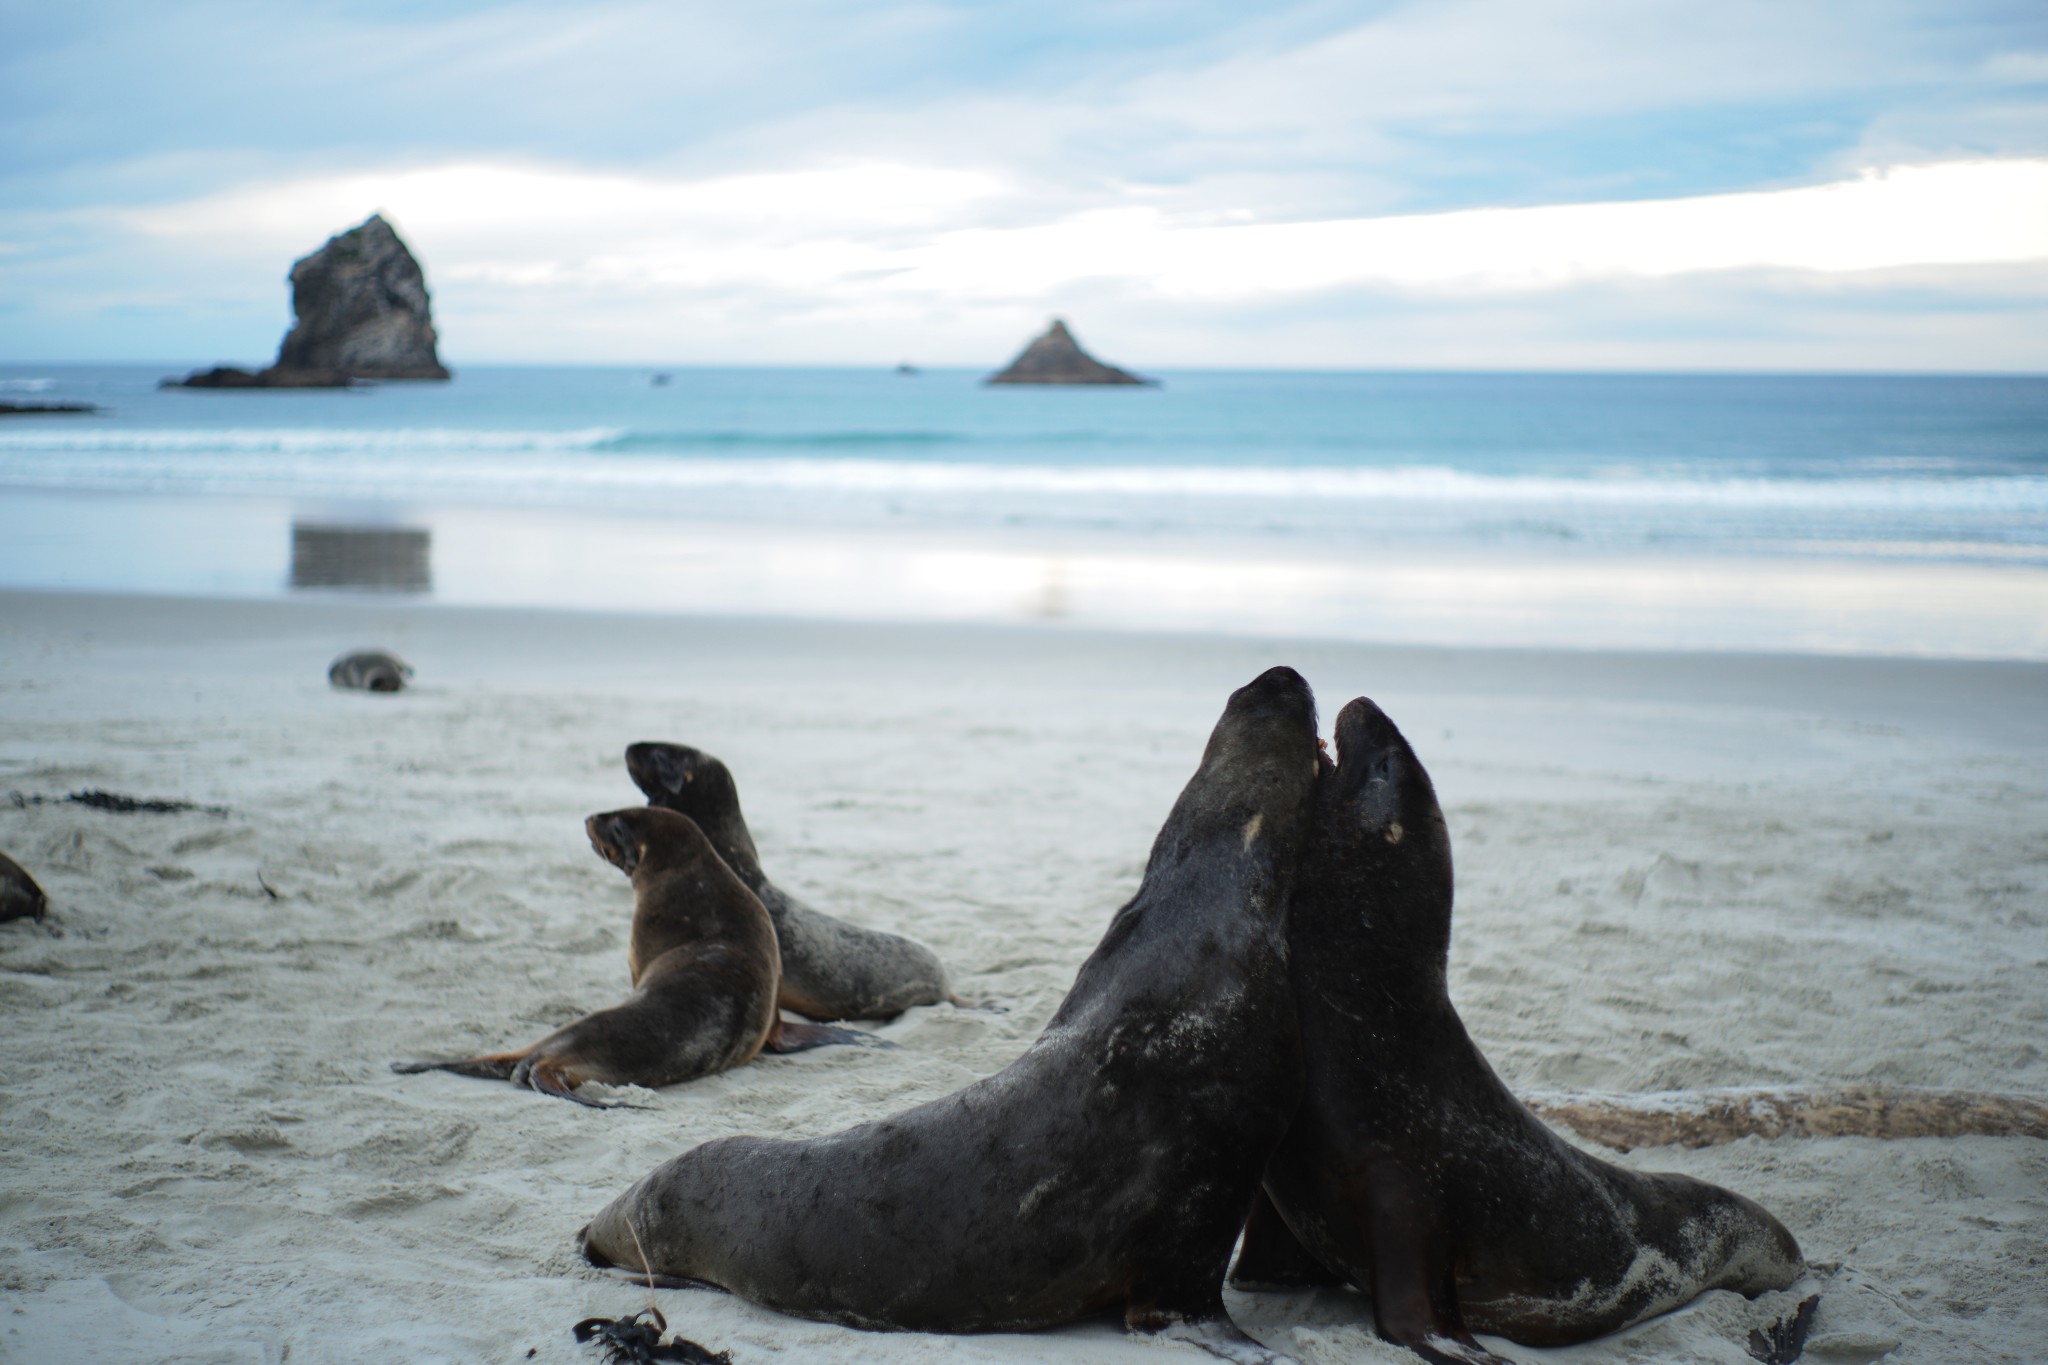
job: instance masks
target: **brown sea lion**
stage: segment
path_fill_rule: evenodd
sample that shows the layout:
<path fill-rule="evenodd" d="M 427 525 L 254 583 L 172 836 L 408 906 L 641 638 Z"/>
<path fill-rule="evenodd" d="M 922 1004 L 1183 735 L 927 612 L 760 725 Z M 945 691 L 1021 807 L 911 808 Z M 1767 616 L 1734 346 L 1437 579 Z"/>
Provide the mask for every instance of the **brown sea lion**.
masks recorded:
<path fill-rule="evenodd" d="M 506 1080 L 591 1107 L 619 1107 L 575 1093 L 585 1081 L 661 1087 L 742 1065 L 762 1051 L 792 1052 L 829 1043 L 869 1041 L 858 1032 L 783 1021 L 777 1011 L 778 951 L 772 926 L 759 900 L 738 881 L 687 816 L 644 806 L 590 816 L 585 827 L 594 850 L 632 877 L 636 901 L 628 951 L 633 993 L 624 1003 L 584 1016 L 520 1051 L 453 1060 L 392 1063 L 394 1072 L 441 1070 Z"/>
<path fill-rule="evenodd" d="M 1373 703 L 1360 697 L 1337 720 L 1338 761 L 1317 782 L 1312 830 L 1295 882 L 1289 920 L 1290 970 L 1300 1011 L 1306 1076 L 1303 1105 L 1264 1178 L 1267 1203 L 1253 1210 L 1233 1282 L 1350 1281 L 1371 1296 L 1380 1334 L 1435 1362 L 1498 1361 L 1471 1338 L 1478 1330 L 1537 1347 L 1580 1342 L 1676 1307 L 1711 1288 L 1753 1295 L 1791 1284 L 1803 1267 L 1793 1236 L 1763 1208 L 1738 1194 L 1679 1175 L 1627 1171 L 1580 1152 L 1543 1125 L 1502 1084 L 1466 1032 L 1449 999 L 1446 972 L 1452 902 L 1452 864 L 1448 833 L 1428 775 L 1396 727 Z"/>
<path fill-rule="evenodd" d="M 40 921 L 46 913 L 47 899 L 43 891 L 30 875 L 9 857 L 0 853 L 0 923 L 23 918 L 30 918 Z"/>
<path fill-rule="evenodd" d="M 734 779 L 724 763 L 703 751 L 677 744 L 644 742 L 627 747 L 626 764 L 630 777 L 654 805 L 683 813 L 697 822 L 725 861 L 763 902 L 775 924 L 782 955 L 781 1006 L 814 1019 L 890 1019 L 910 1007 L 953 1000 L 946 971 L 935 954 L 922 944 L 895 934 L 859 927 L 814 909 L 778 887 L 765 876 L 741 808 Z"/>
<path fill-rule="evenodd" d="M 1314 698 L 1293 669 L 1277 668 L 1234 693 L 1195 772 L 1157 836 L 1137 895 L 1117 913 L 1059 1009 L 1029 1051 L 997 1075 L 897 1116 L 806 1142 L 740 1136 L 704 1144 L 662 1165 L 600 1212 L 579 1238 L 592 1263 L 717 1285 L 781 1312 L 864 1328 L 954 1332 L 1030 1330 L 1120 1309 L 1131 1330 L 1171 1333 L 1242 1361 L 1274 1359 L 1229 1322 L 1221 1300 L 1222 1277 L 1247 1205 L 1301 1094 L 1295 1015 L 1286 973 L 1283 910 L 1315 773 Z"/>

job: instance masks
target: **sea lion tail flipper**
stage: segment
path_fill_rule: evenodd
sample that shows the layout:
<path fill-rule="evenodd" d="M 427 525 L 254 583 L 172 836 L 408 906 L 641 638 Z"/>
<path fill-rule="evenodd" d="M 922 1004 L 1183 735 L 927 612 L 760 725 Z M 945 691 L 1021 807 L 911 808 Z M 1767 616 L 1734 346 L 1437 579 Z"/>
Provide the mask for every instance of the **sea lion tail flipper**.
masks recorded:
<path fill-rule="evenodd" d="M 473 1077 L 492 1079 L 510 1079 L 517 1065 L 527 1056 L 526 1052 L 513 1052 L 460 1059 L 390 1062 L 391 1071 L 401 1074 L 415 1074 L 433 1070 L 440 1070 Z"/>
<path fill-rule="evenodd" d="M 762 1051 L 777 1054 L 794 1053 L 818 1047 L 841 1044 L 894 1050 L 897 1045 L 868 1033 L 840 1027 L 781 1019 L 771 1030 Z"/>
<path fill-rule="evenodd" d="M 574 1075 L 549 1057 L 523 1058 L 507 1077 L 515 1084 L 525 1085 L 539 1093 L 567 1100 L 583 1106 L 598 1109 L 643 1109 L 647 1107 L 619 1101 L 598 1100 L 578 1093 L 576 1088 L 587 1078 Z"/>

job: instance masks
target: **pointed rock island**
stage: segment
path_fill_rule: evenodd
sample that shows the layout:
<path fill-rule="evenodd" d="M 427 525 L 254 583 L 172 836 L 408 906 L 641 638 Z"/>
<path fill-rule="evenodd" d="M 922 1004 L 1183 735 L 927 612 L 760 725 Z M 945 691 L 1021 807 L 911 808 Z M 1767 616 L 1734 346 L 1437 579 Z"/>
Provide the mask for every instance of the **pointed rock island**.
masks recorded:
<path fill-rule="evenodd" d="M 1032 340 L 1006 369 L 984 380 L 988 385 L 1156 385 L 1158 381 L 1141 377 L 1119 368 L 1102 363 L 1082 350 L 1063 321 L 1055 318 L 1045 333 Z"/>
<path fill-rule="evenodd" d="M 374 214 L 362 224 L 330 238 L 324 246 L 294 263 L 290 275 L 295 323 L 283 340 L 276 364 L 257 372 L 224 366 L 163 382 L 166 387 L 227 388 L 344 387 L 359 379 L 448 380 L 451 373 L 440 363 L 423 272 L 408 248 L 382 216 Z"/>

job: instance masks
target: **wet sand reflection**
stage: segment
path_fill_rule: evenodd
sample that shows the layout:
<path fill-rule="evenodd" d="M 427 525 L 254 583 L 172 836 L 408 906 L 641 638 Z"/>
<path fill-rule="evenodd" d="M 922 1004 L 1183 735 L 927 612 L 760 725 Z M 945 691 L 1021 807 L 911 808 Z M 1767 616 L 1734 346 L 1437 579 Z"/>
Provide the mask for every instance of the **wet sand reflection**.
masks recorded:
<path fill-rule="evenodd" d="M 289 584 L 292 589 L 354 589 L 398 593 L 426 593 L 432 591 L 430 531 L 412 528 L 362 527 L 294 523 L 292 529 L 292 554 Z"/>

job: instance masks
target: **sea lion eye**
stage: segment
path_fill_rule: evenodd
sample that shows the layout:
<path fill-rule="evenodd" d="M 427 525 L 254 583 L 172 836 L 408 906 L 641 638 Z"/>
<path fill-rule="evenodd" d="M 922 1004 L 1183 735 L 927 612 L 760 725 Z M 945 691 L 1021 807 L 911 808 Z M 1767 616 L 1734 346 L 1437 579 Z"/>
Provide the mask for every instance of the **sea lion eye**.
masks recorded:
<path fill-rule="evenodd" d="M 669 752 L 657 749 L 652 756 L 652 765 L 659 780 L 672 793 L 679 792 L 692 776 L 686 765 Z"/>
<path fill-rule="evenodd" d="M 640 859 L 641 846 L 632 827 L 624 818 L 614 817 L 606 826 L 606 839 L 618 855 L 619 865 L 629 874 L 635 870 Z"/>

